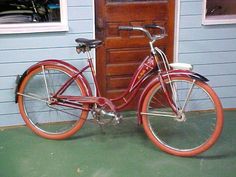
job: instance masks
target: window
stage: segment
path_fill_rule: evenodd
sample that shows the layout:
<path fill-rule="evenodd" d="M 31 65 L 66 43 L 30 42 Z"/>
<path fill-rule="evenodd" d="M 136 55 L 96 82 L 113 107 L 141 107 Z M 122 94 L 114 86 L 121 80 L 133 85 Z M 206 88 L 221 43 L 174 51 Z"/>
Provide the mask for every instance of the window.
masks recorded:
<path fill-rule="evenodd" d="M 204 0 L 203 11 L 203 21 L 202 21 L 204 25 L 223 24 L 229 24 L 236 23 L 236 1 L 234 0 Z"/>
<path fill-rule="evenodd" d="M 25 33 L 38 32 L 61 31 L 67 31 L 68 29 L 67 8 L 67 4 L 66 0 L 0 0 L 0 34 L 15 33 Z"/>

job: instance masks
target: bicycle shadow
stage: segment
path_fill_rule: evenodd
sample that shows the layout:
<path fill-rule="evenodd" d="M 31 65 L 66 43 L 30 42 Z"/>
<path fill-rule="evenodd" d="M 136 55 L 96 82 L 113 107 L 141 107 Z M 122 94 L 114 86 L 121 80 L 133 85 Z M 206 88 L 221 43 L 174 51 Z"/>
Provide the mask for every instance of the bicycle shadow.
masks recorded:
<path fill-rule="evenodd" d="M 143 128 L 137 124 L 136 120 L 134 119 L 132 120 L 126 119 L 120 124 L 115 126 L 113 125 L 107 125 L 102 128 L 98 125 L 93 123 L 92 121 L 88 121 L 85 126 L 79 132 L 73 136 L 67 139 L 69 141 L 94 137 L 105 138 L 121 138 L 127 136 L 139 136 L 139 134 L 144 134 Z"/>
<path fill-rule="evenodd" d="M 236 155 L 236 151 L 227 151 L 229 152 L 225 152 L 221 154 L 204 155 L 203 153 L 203 155 L 199 155 L 195 157 L 192 158 L 198 159 L 213 160 L 225 159 L 231 157 L 235 157 Z"/>
<path fill-rule="evenodd" d="M 197 159 L 201 159 L 216 160 L 220 159 L 235 158 L 236 156 L 236 150 L 233 141 L 229 139 L 229 135 L 226 139 L 224 136 L 224 133 L 221 138 L 219 140 L 215 145 L 205 152 L 195 157 Z M 231 134 L 231 138 L 234 139 L 233 134 Z"/>
<path fill-rule="evenodd" d="M 138 137 L 143 143 L 145 148 L 149 148 L 155 150 L 161 151 L 152 144 L 146 135 L 142 127 L 143 126 L 138 126 L 135 118 L 130 119 L 126 119 L 122 124 L 117 127 L 109 126 L 111 127 L 105 127 L 103 131 L 101 130 L 99 126 L 91 123 L 87 126 L 82 128 L 80 132 L 67 140 L 70 141 L 81 139 L 90 138 L 95 136 L 99 141 L 107 141 L 112 138 L 120 138 L 128 136 Z M 236 132 L 235 126 L 236 120 L 232 113 L 235 115 L 236 111 L 230 113 L 230 115 L 226 115 L 225 123 L 223 131 L 218 141 L 210 149 L 205 152 L 194 157 L 189 157 L 195 159 L 216 160 L 221 159 L 236 158 L 236 150 L 235 146 L 236 144 L 236 140 L 235 136 Z"/>
<path fill-rule="evenodd" d="M 236 156 L 236 147 L 235 149 L 236 141 L 235 135 L 236 131 L 235 126 L 236 121 L 235 117 L 236 113 L 235 111 L 225 111 L 225 118 L 224 127 L 221 135 L 215 145 L 207 151 L 206 152 L 206 153 L 201 154 L 195 158 L 200 158 L 212 160 L 218 159 L 235 158 Z M 209 150 L 209 154 L 208 152 Z"/>

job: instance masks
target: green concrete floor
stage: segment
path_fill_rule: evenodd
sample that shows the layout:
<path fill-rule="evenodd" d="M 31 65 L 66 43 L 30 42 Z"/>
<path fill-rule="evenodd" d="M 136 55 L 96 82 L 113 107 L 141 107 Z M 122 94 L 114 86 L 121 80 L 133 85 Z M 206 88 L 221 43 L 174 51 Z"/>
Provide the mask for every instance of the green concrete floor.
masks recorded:
<path fill-rule="evenodd" d="M 57 141 L 43 139 L 35 135 L 27 127 L 21 127 L 4 129 L 0 129 L 0 177 L 94 177 L 236 177 L 236 112 L 228 110 L 225 114 L 225 124 L 223 134 L 215 146 L 205 153 L 193 158 L 184 158 L 172 156 L 165 153 L 154 147 L 148 139 L 141 128 L 136 125 L 136 118 L 129 119 L 125 119 L 122 125 L 116 128 L 112 127 L 106 128 L 104 133 L 101 132 L 99 127 L 89 122 L 83 128 L 78 134 L 69 140 Z"/>

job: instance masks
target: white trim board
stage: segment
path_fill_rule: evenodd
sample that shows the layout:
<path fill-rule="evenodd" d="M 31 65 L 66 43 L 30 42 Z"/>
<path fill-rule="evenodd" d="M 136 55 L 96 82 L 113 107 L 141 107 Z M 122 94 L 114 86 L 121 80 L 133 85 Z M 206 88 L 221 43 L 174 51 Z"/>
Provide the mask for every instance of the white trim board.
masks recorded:
<path fill-rule="evenodd" d="M 175 3 L 175 25 L 174 29 L 175 27 L 174 32 L 174 55 L 173 62 L 178 62 L 179 58 L 179 39 L 180 23 L 180 12 L 181 8 L 180 10 L 181 5 L 180 2 L 182 0 L 176 0 Z"/>
<path fill-rule="evenodd" d="M 26 33 L 45 32 L 52 32 L 63 31 L 67 31 L 69 30 L 68 23 L 67 0 L 60 0 L 60 4 L 61 8 L 60 9 L 60 13 L 61 21 L 59 22 L 38 23 L 33 23 L 7 24 L 0 24 L 0 34 L 7 34 Z"/>
<path fill-rule="evenodd" d="M 206 10 L 206 6 L 207 0 L 203 0 L 202 11 L 202 24 L 205 25 L 215 25 L 220 24 L 218 25 L 223 24 L 235 24 L 236 22 L 236 14 L 234 15 L 218 15 L 210 16 L 206 16 L 207 11 Z"/>

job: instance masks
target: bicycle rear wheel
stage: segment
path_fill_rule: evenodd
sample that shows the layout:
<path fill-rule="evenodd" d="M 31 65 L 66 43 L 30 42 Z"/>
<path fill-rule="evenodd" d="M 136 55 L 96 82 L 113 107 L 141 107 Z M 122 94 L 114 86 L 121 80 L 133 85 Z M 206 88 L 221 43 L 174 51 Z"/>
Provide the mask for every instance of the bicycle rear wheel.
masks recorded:
<path fill-rule="evenodd" d="M 176 115 L 176 111 L 172 108 L 166 99 L 163 89 L 159 83 L 153 86 L 148 92 L 144 100 L 141 113 L 144 130 L 153 143 L 162 150 L 168 153 L 179 156 L 193 156 L 203 152 L 210 148 L 216 141 L 220 135 L 223 125 L 223 112 L 220 100 L 219 99 L 216 94 L 210 86 L 204 82 L 186 77 L 172 77 L 170 82 L 168 78 L 164 81 L 169 94 L 178 110 L 179 115 Z"/>
<path fill-rule="evenodd" d="M 52 139 L 64 139 L 70 137 L 80 129 L 84 123 L 88 115 L 88 111 L 77 109 L 70 107 L 61 106 L 56 104 L 51 104 L 48 102 L 49 98 L 73 75 L 73 72 L 66 68 L 65 67 L 51 64 L 52 65 L 42 65 L 36 68 L 29 72 L 22 82 L 18 92 L 18 104 L 20 112 L 27 126 L 34 132 L 40 136 L 45 138 Z M 68 88 L 63 95 L 86 96 L 86 92 L 81 80 L 76 78 Z M 84 104 L 81 108 L 88 108 L 88 104 Z"/>

